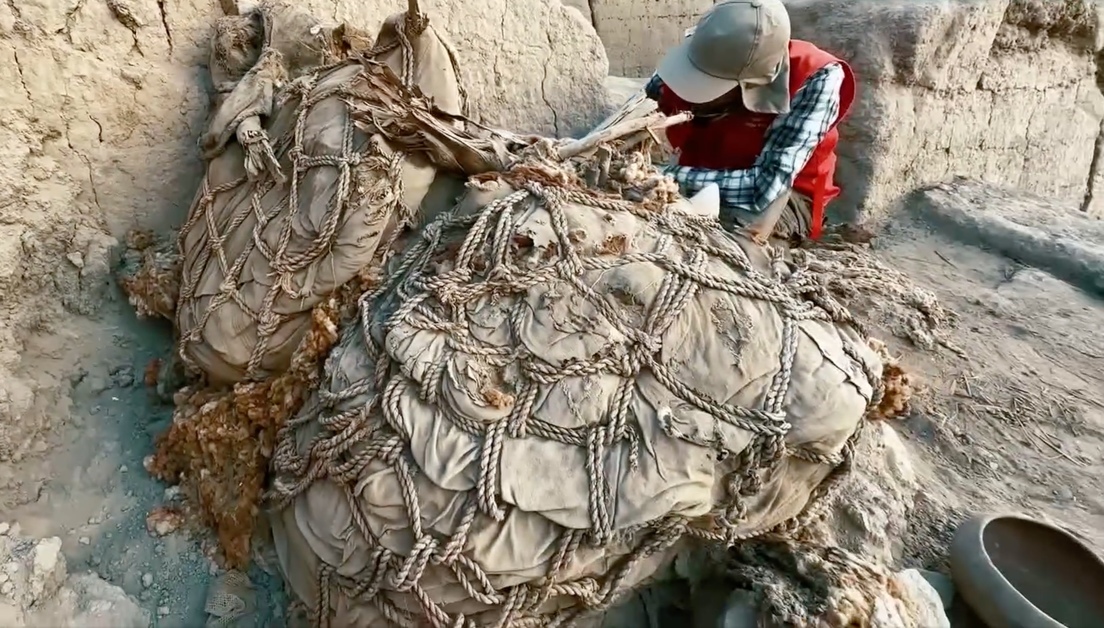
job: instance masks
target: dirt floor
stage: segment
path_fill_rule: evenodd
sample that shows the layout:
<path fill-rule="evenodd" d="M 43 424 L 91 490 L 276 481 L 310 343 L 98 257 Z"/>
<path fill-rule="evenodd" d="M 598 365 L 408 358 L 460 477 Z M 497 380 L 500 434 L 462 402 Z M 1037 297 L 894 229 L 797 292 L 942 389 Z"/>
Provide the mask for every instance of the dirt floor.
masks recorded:
<path fill-rule="evenodd" d="M 87 322 L 62 334 L 32 338 L 28 351 L 43 356 L 28 365 L 45 376 L 75 371 L 51 422 L 54 428 L 36 454 L 15 465 L 0 463 L 0 520 L 18 527 L 18 533 L 30 537 L 60 536 L 70 573 L 90 571 L 123 589 L 147 609 L 157 627 L 193 627 L 205 624 L 204 606 L 209 584 L 220 572 L 199 541 L 182 533 L 159 536 L 149 531 L 146 517 L 152 510 L 175 499 L 173 491 L 149 477 L 143 468 L 143 458 L 152 452 L 153 439 L 171 422 L 171 407 L 158 401 L 144 384 L 143 373 L 150 362 L 170 350 L 170 330 L 165 326 L 137 320 L 124 299 L 105 306 L 102 319 L 113 321 L 112 327 Z M 259 590 L 257 626 L 279 626 L 284 601 L 268 575 L 256 568 L 250 575 Z"/>
<path fill-rule="evenodd" d="M 945 548 L 958 521 L 972 513 L 1014 511 L 1049 519 L 1078 534 L 1099 552 L 1104 550 L 1104 336 L 1100 331 L 1104 302 L 1043 272 L 976 248 L 956 244 L 914 223 L 894 226 L 875 246 L 880 257 L 935 294 L 954 319 L 942 345 L 928 352 L 898 341 L 893 343 L 905 366 L 922 385 L 907 419 L 899 423 L 921 480 L 905 554 L 914 566 L 946 568 Z"/>
<path fill-rule="evenodd" d="M 920 225 L 901 219 L 873 242 L 878 257 L 936 295 L 947 316 L 918 322 L 876 300 L 856 303 L 856 315 L 871 322 L 920 385 L 907 418 L 896 424 L 912 453 L 920 487 L 904 548 L 904 565 L 946 571 L 946 548 L 957 523 L 973 512 L 1018 511 L 1049 518 L 1072 529 L 1099 551 L 1104 551 L 1104 339 L 1099 329 L 1104 303 L 1049 275 L 979 249 L 953 243 Z M 0 519 L 19 526 L 26 536 L 61 536 L 71 572 L 92 570 L 139 600 L 151 613 L 157 626 L 201 626 L 206 589 L 217 570 L 198 541 L 178 533 L 159 538 L 147 530 L 146 515 L 173 495 L 143 472 L 142 460 L 152 451 L 152 439 L 168 425 L 171 409 L 155 400 L 142 382 L 146 366 L 169 349 L 169 329 L 136 319 L 122 298 L 106 306 L 105 320 L 115 321 L 110 330 L 87 322 L 62 334 L 34 339 L 28 350 L 45 356 L 28 366 L 48 376 L 79 370 L 70 380 L 69 403 L 61 405 L 48 440 L 18 465 L 0 464 Z M 272 579 L 256 568 L 250 575 L 260 591 L 258 625 L 282 625 L 283 598 Z M 918 348 L 910 337 L 931 348 Z"/>

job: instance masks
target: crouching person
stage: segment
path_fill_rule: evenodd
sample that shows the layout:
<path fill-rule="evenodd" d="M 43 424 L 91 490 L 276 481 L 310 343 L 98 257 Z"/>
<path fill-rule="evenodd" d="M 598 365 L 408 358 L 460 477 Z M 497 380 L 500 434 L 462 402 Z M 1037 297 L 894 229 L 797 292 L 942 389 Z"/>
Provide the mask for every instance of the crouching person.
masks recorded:
<path fill-rule="evenodd" d="M 845 62 L 805 41 L 792 40 L 788 13 L 780 0 L 723 0 L 707 12 L 683 43 L 667 53 L 647 87 L 648 96 L 658 102 L 660 110 L 669 115 L 687 110 L 694 114 L 692 121 L 667 129 L 668 139 L 677 152 L 677 162 L 666 169 L 688 196 L 715 182 L 721 193 L 722 216 L 739 224 L 758 242 L 763 243 L 771 236 L 786 238 L 820 237 L 826 204 L 840 194 L 834 180 L 838 126 L 853 102 L 856 88 L 853 72 Z"/>

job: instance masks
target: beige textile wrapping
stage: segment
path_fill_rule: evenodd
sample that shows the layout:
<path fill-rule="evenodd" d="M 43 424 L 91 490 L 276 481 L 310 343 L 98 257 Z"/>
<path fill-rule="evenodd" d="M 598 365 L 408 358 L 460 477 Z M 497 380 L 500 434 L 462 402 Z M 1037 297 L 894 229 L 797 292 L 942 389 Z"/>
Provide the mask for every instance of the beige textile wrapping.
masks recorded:
<path fill-rule="evenodd" d="M 274 536 L 283 573 L 296 594 L 315 609 L 319 623 L 337 626 L 560 626 L 610 605 L 689 542 L 704 540 L 730 544 L 801 520 L 847 466 L 863 415 L 880 394 L 881 362 L 812 274 L 719 227 L 716 194 L 661 210 L 514 170 L 500 178 L 482 177 L 455 208 L 427 226 L 395 263 L 387 283 L 361 300 L 359 322 L 346 327 L 326 363 L 321 388 L 300 415 L 284 427 L 273 463 Z"/>
<path fill-rule="evenodd" d="M 341 61 L 358 41 L 348 27 L 326 28 L 295 8 L 267 3 L 254 13 L 222 20 L 213 39 L 211 68 L 221 97 L 200 146 L 211 161 L 180 235 L 182 274 L 176 317 L 182 359 L 205 373 L 213 384 L 262 379 L 287 369 L 292 353 L 309 326 L 311 308 L 387 252 L 398 233 L 419 219 L 424 207 L 446 207 L 463 187 L 416 152 L 396 149 L 369 124 L 354 122 L 352 109 L 369 109 L 363 97 L 374 89 L 365 71 L 366 59 L 384 64 L 443 112 L 461 114 L 462 94 L 450 49 L 422 14 L 396 15 L 385 24 L 372 50 Z M 381 121 L 402 112 L 378 111 Z"/>

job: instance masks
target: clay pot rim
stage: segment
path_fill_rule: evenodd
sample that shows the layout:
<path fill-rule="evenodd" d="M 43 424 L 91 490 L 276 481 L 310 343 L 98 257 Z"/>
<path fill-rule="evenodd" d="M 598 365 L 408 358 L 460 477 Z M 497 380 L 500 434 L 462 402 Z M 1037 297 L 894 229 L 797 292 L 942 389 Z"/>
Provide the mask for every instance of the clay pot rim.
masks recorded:
<path fill-rule="evenodd" d="M 1067 628 L 1029 600 L 1009 581 L 993 562 L 985 546 L 984 534 L 989 525 L 999 520 L 1016 520 L 1043 527 L 1066 537 L 1073 542 L 1104 570 L 1104 560 L 1073 533 L 1059 526 L 1019 513 L 1005 513 L 976 514 L 962 523 L 955 532 L 949 557 L 952 577 L 963 598 L 982 620 L 992 626 L 1003 625 L 1007 622 L 1001 620 L 1009 611 L 1022 619 L 1022 626 L 1033 628 Z"/>

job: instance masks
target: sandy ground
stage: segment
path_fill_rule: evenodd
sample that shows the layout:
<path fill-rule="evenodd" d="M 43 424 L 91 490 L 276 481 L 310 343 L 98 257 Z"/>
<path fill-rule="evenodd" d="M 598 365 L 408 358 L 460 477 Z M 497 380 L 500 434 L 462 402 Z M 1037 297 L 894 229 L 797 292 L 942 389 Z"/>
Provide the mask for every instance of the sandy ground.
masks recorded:
<path fill-rule="evenodd" d="M 149 610 L 156 626 L 165 628 L 202 626 L 206 619 L 204 606 L 209 584 L 220 572 L 197 539 L 181 533 L 159 537 L 147 531 L 147 513 L 174 497 L 167 487 L 149 477 L 143 469 L 143 458 L 152 452 L 154 438 L 169 425 L 172 408 L 157 401 L 143 383 L 143 372 L 150 361 L 165 354 L 171 346 L 168 327 L 137 320 L 121 298 L 104 312 L 103 319 L 115 321 L 115 325 L 72 329 L 73 333 L 37 342 L 35 349 L 44 356 L 33 366 L 46 372 L 78 371 L 70 380 L 69 403 L 55 410 L 54 427 L 45 451 L 16 465 L 0 465 L 0 520 L 19 525 L 20 534 L 31 537 L 60 536 L 70 572 L 90 571 L 124 590 Z M 257 625 L 279 625 L 283 600 L 271 578 L 256 568 L 250 575 L 260 594 Z M 81 333 L 94 334 L 95 342 L 79 342 Z M 80 352 L 90 344 L 95 351 Z"/>
<path fill-rule="evenodd" d="M 1047 274 L 978 249 L 954 243 L 907 220 L 896 224 L 873 244 L 882 259 L 936 294 L 955 319 L 943 329 L 943 343 L 928 351 L 911 345 L 898 317 L 874 305 L 858 314 L 872 322 L 921 385 L 908 418 L 896 424 L 912 454 L 921 483 L 905 546 L 905 565 L 946 571 L 946 547 L 957 523 L 975 511 L 1017 511 L 1045 517 L 1069 527 L 1100 551 L 1104 548 L 1104 336 L 1099 330 L 1104 303 Z M 218 571 L 197 540 L 181 533 L 157 538 L 146 529 L 146 513 L 166 500 L 166 487 L 146 476 L 141 463 L 170 419 L 170 408 L 156 401 L 141 381 L 147 363 L 169 350 L 169 329 L 158 324 L 138 321 L 121 299 L 107 306 L 104 319 L 115 321 L 111 328 L 88 323 L 61 336 L 38 340 L 32 349 L 45 357 L 32 366 L 46 373 L 79 372 L 70 379 L 70 406 L 58 408 L 54 430 L 36 455 L 16 465 L 0 465 L 0 519 L 18 524 L 26 536 L 61 536 L 71 571 L 93 571 L 139 600 L 162 627 L 203 625 L 206 589 Z M 274 579 L 255 569 L 250 575 L 260 593 L 257 625 L 282 625 L 283 598 Z M 80 343 L 81 334 L 95 334 L 98 343 Z"/>
<path fill-rule="evenodd" d="M 923 385 L 908 418 L 900 424 L 922 479 L 911 522 L 910 558 L 920 566 L 944 568 L 945 548 L 956 522 L 970 513 L 1014 511 L 1050 519 L 1080 535 L 1100 553 L 1104 549 L 1104 335 L 1100 332 L 1104 302 L 1045 273 L 975 248 L 952 243 L 914 223 L 896 226 L 875 245 L 881 257 L 936 294 L 942 305 L 955 313 L 957 320 L 946 335 L 949 347 L 923 352 L 900 342 L 895 343 L 906 367 Z"/>

